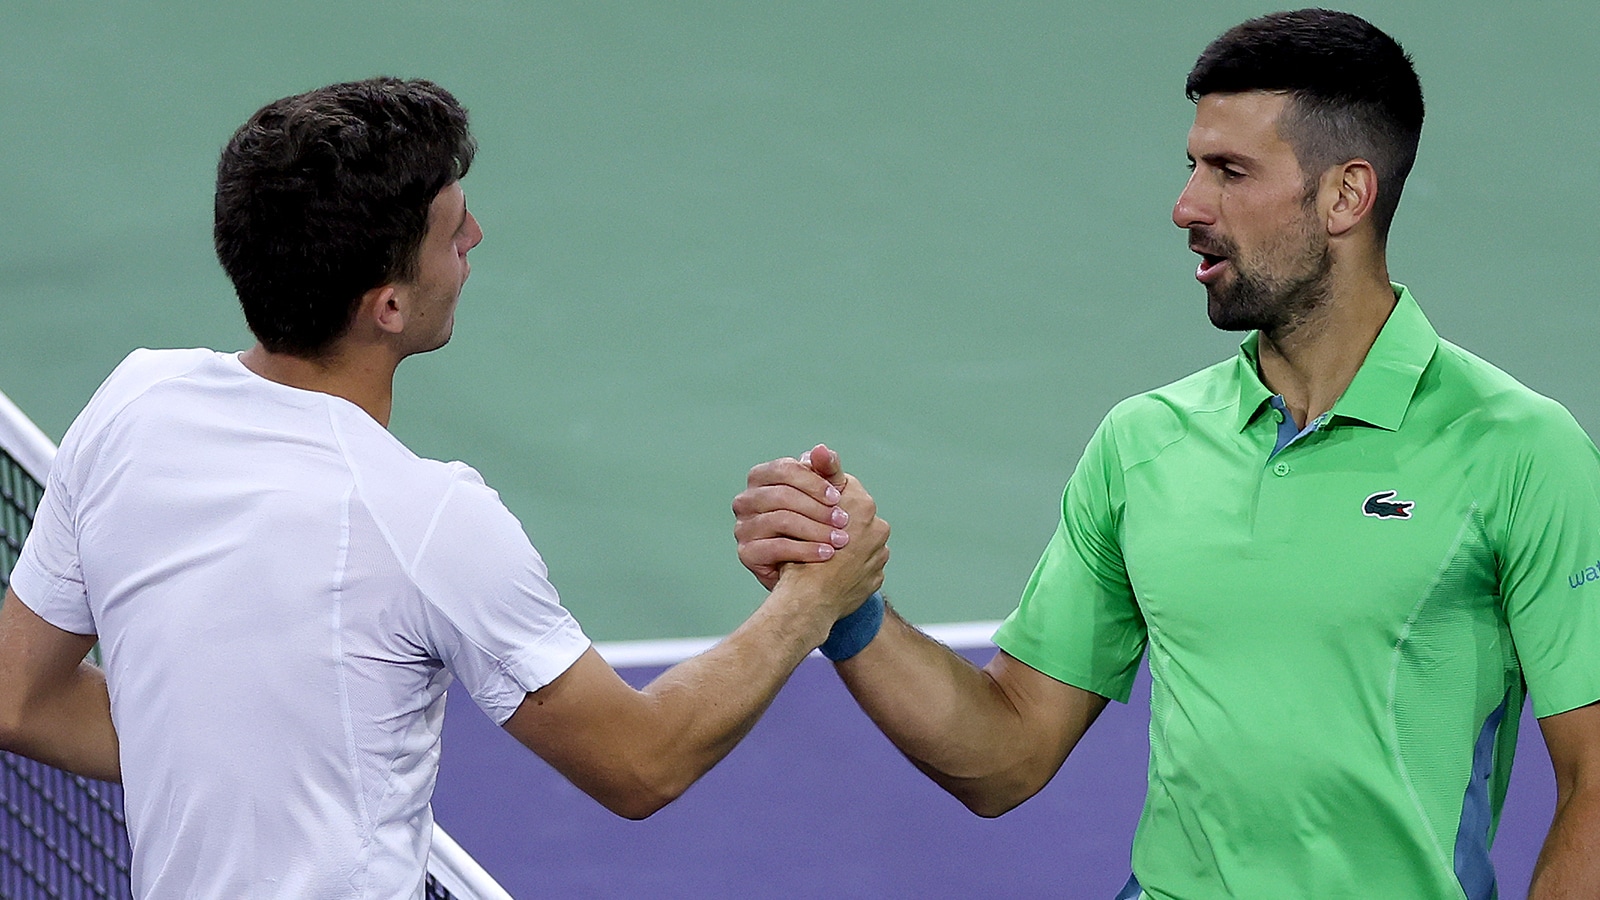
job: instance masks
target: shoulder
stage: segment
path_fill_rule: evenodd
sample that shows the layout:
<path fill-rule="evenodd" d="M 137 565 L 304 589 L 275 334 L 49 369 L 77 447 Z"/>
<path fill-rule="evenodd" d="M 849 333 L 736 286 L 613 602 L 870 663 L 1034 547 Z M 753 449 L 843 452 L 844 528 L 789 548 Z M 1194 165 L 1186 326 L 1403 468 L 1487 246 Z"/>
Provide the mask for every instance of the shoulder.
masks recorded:
<path fill-rule="evenodd" d="M 441 511 L 448 504 L 458 509 L 463 506 L 486 513 L 503 508 L 497 495 L 474 468 L 462 462 L 445 462 L 416 455 L 397 438 L 358 409 L 340 407 L 334 411 L 334 425 L 340 447 L 353 480 L 357 498 L 394 544 L 393 549 L 401 559 L 412 559 L 439 525 Z"/>
<path fill-rule="evenodd" d="M 1118 403 L 1108 412 L 1095 438 L 1113 445 L 1127 464 L 1148 460 L 1192 431 L 1197 421 L 1236 409 L 1240 396 L 1237 358 L 1230 358 L 1163 386 L 1130 397 Z"/>
<path fill-rule="evenodd" d="M 97 390 L 86 410 L 98 407 L 120 407 L 162 383 L 187 376 L 216 360 L 219 354 L 207 349 L 171 349 L 165 350 L 137 349 L 132 352 L 118 365 Z"/>
<path fill-rule="evenodd" d="M 1231 358 L 1212 365 L 1171 383 L 1127 398 L 1116 405 L 1108 418 L 1139 423 L 1175 419 L 1233 407 L 1239 400 L 1238 358 Z"/>
<path fill-rule="evenodd" d="M 416 454 L 397 437 L 357 407 L 340 400 L 331 400 L 333 422 L 339 444 L 365 493 L 375 495 L 390 495 L 400 504 L 415 505 L 429 497 L 436 499 L 463 486 L 472 489 L 487 489 L 483 478 L 475 469 L 463 462 L 435 460 Z"/>
<path fill-rule="evenodd" d="M 1494 448 L 1513 453 L 1592 449 L 1588 435 L 1561 403 L 1532 389 L 1499 368 L 1455 344 L 1442 340 L 1418 390 L 1422 399 L 1433 398 L 1453 427 L 1470 429 L 1475 438 Z"/>
<path fill-rule="evenodd" d="M 108 382 L 127 380 L 134 381 L 143 380 L 153 382 L 186 374 L 200 366 L 217 359 L 220 354 L 216 351 L 204 348 L 168 349 L 139 348 L 130 352 L 108 378 Z"/>
<path fill-rule="evenodd" d="M 129 406 L 162 384 L 188 376 L 216 360 L 219 353 L 206 349 L 158 350 L 138 349 L 131 353 L 118 365 L 98 388 L 62 439 L 62 451 L 70 458 L 73 447 L 86 441 L 106 428 Z"/>

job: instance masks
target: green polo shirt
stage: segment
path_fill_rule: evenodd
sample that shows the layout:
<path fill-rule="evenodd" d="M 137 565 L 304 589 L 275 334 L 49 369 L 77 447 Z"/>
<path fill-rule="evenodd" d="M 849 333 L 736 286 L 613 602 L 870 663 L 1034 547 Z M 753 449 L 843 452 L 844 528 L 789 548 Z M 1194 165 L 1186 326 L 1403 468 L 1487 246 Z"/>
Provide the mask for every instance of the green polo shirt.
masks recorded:
<path fill-rule="evenodd" d="M 1396 284 L 1397 305 L 1349 388 L 1317 427 L 1276 452 L 1281 419 L 1259 377 L 1253 335 L 1238 357 L 1117 405 L 1098 428 L 1065 490 L 1061 524 L 995 642 L 1012 656 L 1063 682 L 1125 702 L 1146 646 L 1153 678 L 1148 795 L 1134 842 L 1129 898 L 1489 898 L 1494 888 L 1488 853 L 1510 770 L 1525 683 L 1540 717 L 1600 700 L 1600 453 L 1565 409 L 1437 335 L 1405 287 Z"/>

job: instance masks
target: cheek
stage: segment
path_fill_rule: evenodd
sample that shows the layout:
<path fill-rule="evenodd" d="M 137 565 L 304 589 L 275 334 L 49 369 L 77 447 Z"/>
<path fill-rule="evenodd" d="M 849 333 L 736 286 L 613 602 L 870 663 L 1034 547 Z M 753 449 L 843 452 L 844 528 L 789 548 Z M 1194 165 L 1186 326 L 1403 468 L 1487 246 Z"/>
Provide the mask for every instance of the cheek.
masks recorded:
<path fill-rule="evenodd" d="M 1314 211 L 1308 212 L 1298 196 L 1292 199 L 1252 197 L 1241 190 L 1235 192 L 1232 203 L 1227 205 L 1232 236 L 1237 240 L 1243 254 L 1260 258 L 1276 257 L 1286 252 L 1302 250 L 1318 232 L 1318 225 Z"/>

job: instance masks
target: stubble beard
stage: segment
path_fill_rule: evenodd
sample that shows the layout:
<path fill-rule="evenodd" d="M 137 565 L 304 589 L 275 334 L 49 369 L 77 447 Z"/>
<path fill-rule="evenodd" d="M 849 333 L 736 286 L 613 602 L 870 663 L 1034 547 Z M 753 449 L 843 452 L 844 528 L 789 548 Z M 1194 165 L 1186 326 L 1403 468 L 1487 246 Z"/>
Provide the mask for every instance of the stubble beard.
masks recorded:
<path fill-rule="evenodd" d="M 1270 339 L 1279 339 L 1293 332 L 1329 300 L 1332 259 L 1326 235 L 1311 227 L 1309 219 L 1294 233 L 1284 234 L 1278 242 L 1264 249 L 1260 256 L 1269 259 L 1289 256 L 1289 262 L 1277 268 L 1289 270 L 1285 275 L 1267 271 L 1268 265 L 1246 264 L 1238 255 L 1238 249 L 1231 240 L 1209 234 L 1197 228 L 1191 229 L 1191 238 L 1217 248 L 1230 260 L 1232 271 L 1227 281 L 1205 285 L 1208 297 L 1208 317 L 1216 328 L 1229 331 L 1260 331 Z"/>

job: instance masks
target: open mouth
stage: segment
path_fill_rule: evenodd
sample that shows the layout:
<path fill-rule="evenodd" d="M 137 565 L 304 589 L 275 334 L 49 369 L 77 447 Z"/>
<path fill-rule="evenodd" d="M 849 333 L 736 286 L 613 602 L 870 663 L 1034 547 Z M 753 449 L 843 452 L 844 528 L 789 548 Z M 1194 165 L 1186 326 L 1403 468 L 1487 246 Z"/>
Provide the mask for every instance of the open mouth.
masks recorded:
<path fill-rule="evenodd" d="M 1203 283 L 1209 283 L 1218 277 L 1229 262 L 1229 258 L 1221 255 L 1197 251 L 1201 257 L 1196 273 L 1196 278 Z"/>

